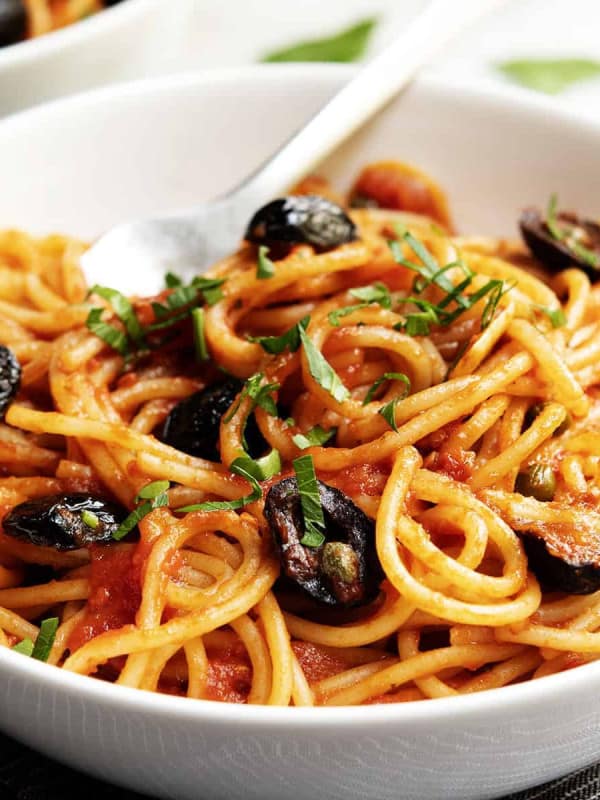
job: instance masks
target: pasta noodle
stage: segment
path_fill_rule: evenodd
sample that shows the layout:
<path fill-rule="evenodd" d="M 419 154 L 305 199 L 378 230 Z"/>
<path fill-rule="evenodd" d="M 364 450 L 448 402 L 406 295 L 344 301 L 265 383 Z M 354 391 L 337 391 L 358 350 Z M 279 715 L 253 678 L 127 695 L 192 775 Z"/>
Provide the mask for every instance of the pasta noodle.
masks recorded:
<path fill-rule="evenodd" d="M 78 262 L 87 245 L 59 235 L 38 239 L 13 230 L 0 234 L 0 341 L 21 364 L 20 388 L 0 423 L 0 513 L 6 525 L 0 536 L 0 648 L 38 642 L 41 620 L 59 620 L 45 659 L 63 669 L 142 689 L 223 701 L 299 706 L 399 702 L 455 696 L 549 675 L 597 658 L 600 648 L 599 394 L 600 295 L 580 268 L 545 273 L 525 246 L 492 238 L 454 236 L 444 194 L 422 171 L 386 161 L 366 169 L 355 189 L 349 216 L 359 232 L 334 246 L 318 247 L 304 241 L 267 248 L 248 242 L 191 288 L 169 277 L 167 290 L 153 298 L 120 299 L 98 286 L 89 295 Z M 138 515 L 123 536 L 93 543 L 99 511 L 87 513 L 89 541 L 69 547 L 16 534 L 8 521 L 24 504 L 75 493 L 106 501 Z M 224 383 L 223 371 L 241 380 L 220 414 L 217 459 L 175 445 L 165 431 L 176 408 Z M 277 533 L 277 493 L 291 477 L 303 504 L 301 467 L 308 467 L 334 494 L 316 496 L 325 522 L 311 521 L 302 503 L 304 537 L 294 551 L 314 572 L 310 592 Z M 81 15 L 84 3 L 29 2 L 34 35 Z M 375 527 L 368 553 L 340 538 L 334 503 L 349 503 L 352 524 Z M 585 587 L 553 586 L 534 561 L 536 544 L 558 561 L 570 581 L 587 580 Z M 295 189 L 298 197 L 315 190 L 343 203 L 328 186 L 311 178 Z M 253 435 L 263 443 L 261 453 L 250 455 Z"/>
<path fill-rule="evenodd" d="M 19 2 L 4 15 L 2 25 L 0 29 L 0 46 L 14 44 L 22 39 L 38 37 L 82 20 L 123 0 L 19 0 Z"/>

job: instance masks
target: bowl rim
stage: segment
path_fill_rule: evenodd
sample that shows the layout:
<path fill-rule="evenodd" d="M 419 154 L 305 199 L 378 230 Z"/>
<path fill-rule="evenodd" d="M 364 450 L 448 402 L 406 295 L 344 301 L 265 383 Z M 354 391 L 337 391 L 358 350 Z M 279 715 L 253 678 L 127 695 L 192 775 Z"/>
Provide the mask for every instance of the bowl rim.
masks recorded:
<path fill-rule="evenodd" d="M 140 8 L 157 4 L 157 0 L 127 0 L 116 5 L 108 7 L 97 13 L 69 25 L 34 38 L 24 40 L 0 49 L 0 71 L 30 64 L 39 59 L 51 56 L 78 44 L 84 45 L 97 35 L 108 34 L 121 23 L 125 24 L 136 16 Z"/>
<path fill-rule="evenodd" d="M 566 671 L 537 679 L 468 695 L 437 698 L 432 702 L 415 701 L 357 706 L 285 707 L 234 704 L 155 693 L 110 683 L 89 676 L 67 672 L 61 668 L 27 658 L 0 646 L 0 673 L 15 671 L 22 677 L 58 694 L 68 694 L 74 699 L 108 706 L 117 704 L 121 711 L 155 715 L 160 718 L 173 717 L 192 722 L 200 720 L 226 724 L 234 723 L 242 728 L 294 724 L 298 730 L 307 730 L 335 728 L 352 720 L 353 726 L 383 724 L 427 726 L 433 721 L 472 721 L 479 717 L 498 718 L 517 709 L 522 716 L 527 708 L 555 700 L 568 701 L 570 694 L 585 685 L 587 690 L 600 688 L 600 661 L 588 663 Z M 20 112 L 0 122 L 0 140 L 4 131 L 36 123 L 36 118 L 69 112 L 74 108 L 84 109 L 117 98 L 142 97 L 166 91 L 180 91 L 188 88 L 243 81 L 253 83 L 318 81 L 336 87 L 356 70 L 355 66 L 326 64 L 270 64 L 214 69 L 140 80 L 101 88 L 54 100 Z M 557 108 L 550 99 L 510 87 L 500 87 L 493 93 L 486 87 L 448 81 L 436 76 L 427 76 L 416 81 L 407 91 L 423 92 L 433 98 L 452 90 L 462 99 L 488 109 L 540 119 L 547 123 L 600 138 L 600 121 L 581 117 L 574 111 Z M 149 0 L 128 0 L 132 7 L 143 4 Z"/>

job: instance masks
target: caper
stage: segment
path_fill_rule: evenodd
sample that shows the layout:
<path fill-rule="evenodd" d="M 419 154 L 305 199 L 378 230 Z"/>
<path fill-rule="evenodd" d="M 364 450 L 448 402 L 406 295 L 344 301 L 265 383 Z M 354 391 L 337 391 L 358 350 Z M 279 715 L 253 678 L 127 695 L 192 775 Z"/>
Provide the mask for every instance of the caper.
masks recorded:
<path fill-rule="evenodd" d="M 357 557 L 351 546 L 342 542 L 327 542 L 323 547 L 321 555 L 321 567 L 325 575 L 331 579 L 336 579 L 344 583 L 351 584 L 357 580 L 359 572 L 359 566 Z"/>
<path fill-rule="evenodd" d="M 553 470 L 549 465 L 539 464 L 533 464 L 524 471 L 519 473 L 516 480 L 515 487 L 516 491 L 525 496 L 530 496 L 542 502 L 549 502 L 553 500 L 556 490 L 556 479 Z"/>

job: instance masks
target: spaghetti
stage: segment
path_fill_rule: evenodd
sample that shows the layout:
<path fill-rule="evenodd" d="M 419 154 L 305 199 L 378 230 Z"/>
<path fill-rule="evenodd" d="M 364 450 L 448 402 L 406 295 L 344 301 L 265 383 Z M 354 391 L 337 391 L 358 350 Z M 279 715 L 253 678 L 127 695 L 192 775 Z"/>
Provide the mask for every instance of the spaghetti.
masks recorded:
<path fill-rule="evenodd" d="M 115 4 L 122 0 L 10 0 L 5 3 L 0 20 L 0 46 L 10 45 L 28 38 L 34 38 L 72 24 Z"/>
<path fill-rule="evenodd" d="M 214 700 L 296 706 L 409 701 L 475 692 L 558 672 L 596 658 L 600 651 L 599 372 L 600 295 L 584 270 L 572 267 L 551 275 L 521 243 L 454 235 L 444 195 L 429 178 L 413 167 L 387 162 L 366 167 L 355 186 L 349 212 L 328 185 L 313 177 L 295 189 L 294 210 L 309 221 L 278 241 L 268 241 L 274 230 L 290 223 L 284 203 L 259 212 L 241 249 L 188 287 L 170 275 L 164 292 L 153 298 L 125 298 L 107 287 L 87 288 L 78 264 L 86 244 L 57 235 L 38 240 L 14 230 L 0 234 L 0 342 L 20 366 L 20 388 L 13 382 L 0 432 L 0 513 L 0 645 L 36 655 L 27 641 L 53 665 L 131 687 Z M 313 204 L 332 218 L 338 242 L 310 243 Z"/>

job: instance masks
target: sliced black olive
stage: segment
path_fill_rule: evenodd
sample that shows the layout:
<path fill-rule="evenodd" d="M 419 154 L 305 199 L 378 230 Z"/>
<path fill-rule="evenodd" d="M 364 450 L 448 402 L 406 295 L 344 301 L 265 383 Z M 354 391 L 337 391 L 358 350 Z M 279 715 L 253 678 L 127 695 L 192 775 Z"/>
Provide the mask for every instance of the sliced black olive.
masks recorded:
<path fill-rule="evenodd" d="M 8 347 L 0 344 L 0 419 L 2 419 L 9 405 L 19 390 L 21 378 L 21 367 L 15 355 Z"/>
<path fill-rule="evenodd" d="M 524 240 L 532 254 L 548 268 L 553 271 L 559 271 L 574 265 L 586 272 L 595 281 L 600 274 L 600 225 L 594 221 L 582 219 L 576 215 L 568 212 L 561 212 L 556 215 L 557 226 L 566 235 L 558 239 L 549 228 L 546 220 L 538 209 L 528 208 L 522 212 L 519 222 L 520 229 Z"/>
<path fill-rule="evenodd" d="M 544 410 L 549 403 L 541 402 L 530 407 L 527 411 L 525 417 L 525 424 L 527 428 L 531 426 L 535 420 Z M 552 435 L 558 437 L 567 431 L 573 423 L 573 416 L 567 411 L 565 418 L 561 424 L 555 429 Z"/>
<path fill-rule="evenodd" d="M 250 221 L 245 236 L 247 240 L 257 244 L 268 245 L 308 243 L 320 250 L 327 250 L 357 239 L 357 234 L 355 225 L 340 206 L 322 197 L 315 195 L 293 195 L 274 200 L 258 210 Z"/>
<path fill-rule="evenodd" d="M 113 535 L 128 513 L 116 504 L 81 493 L 73 493 L 64 495 L 54 495 L 36 498 L 15 506 L 3 520 L 3 527 L 6 534 L 39 546 L 52 547 L 60 551 L 70 550 L 111 541 Z"/>
<path fill-rule="evenodd" d="M 518 474 L 515 484 L 515 491 L 524 496 L 530 496 L 541 502 L 549 502 L 553 500 L 556 490 L 556 480 L 553 469 L 549 465 L 539 464 L 534 464 Z"/>
<path fill-rule="evenodd" d="M 374 523 L 342 491 L 318 481 L 320 498 L 325 520 L 325 541 L 319 548 L 300 544 L 305 532 L 300 498 L 295 478 L 287 478 L 272 486 L 266 497 L 264 512 L 280 556 L 283 572 L 288 579 L 313 598 L 326 605 L 342 608 L 364 605 L 370 602 L 377 596 L 383 573 L 376 557 Z"/>
<path fill-rule="evenodd" d="M 213 461 L 220 461 L 218 446 L 221 417 L 226 413 L 243 387 L 243 382 L 237 378 L 231 377 L 224 382 L 211 385 L 193 394 L 176 405 L 166 419 L 160 437 L 163 442 L 187 454 Z M 268 447 L 260 431 L 253 415 L 249 416 L 245 431 L 245 437 L 249 452 L 254 458 L 262 454 Z"/>
<path fill-rule="evenodd" d="M 27 33 L 27 12 L 23 0 L 0 0 L 0 47 L 2 47 L 14 44 L 24 39 Z"/>
<path fill-rule="evenodd" d="M 593 552 L 589 546 L 578 545 L 572 541 L 566 542 L 562 536 L 543 537 L 528 532 L 521 535 L 528 559 L 529 568 L 536 576 L 545 590 L 566 592 L 572 594 L 588 594 L 600 590 L 600 544 L 596 544 Z"/>

